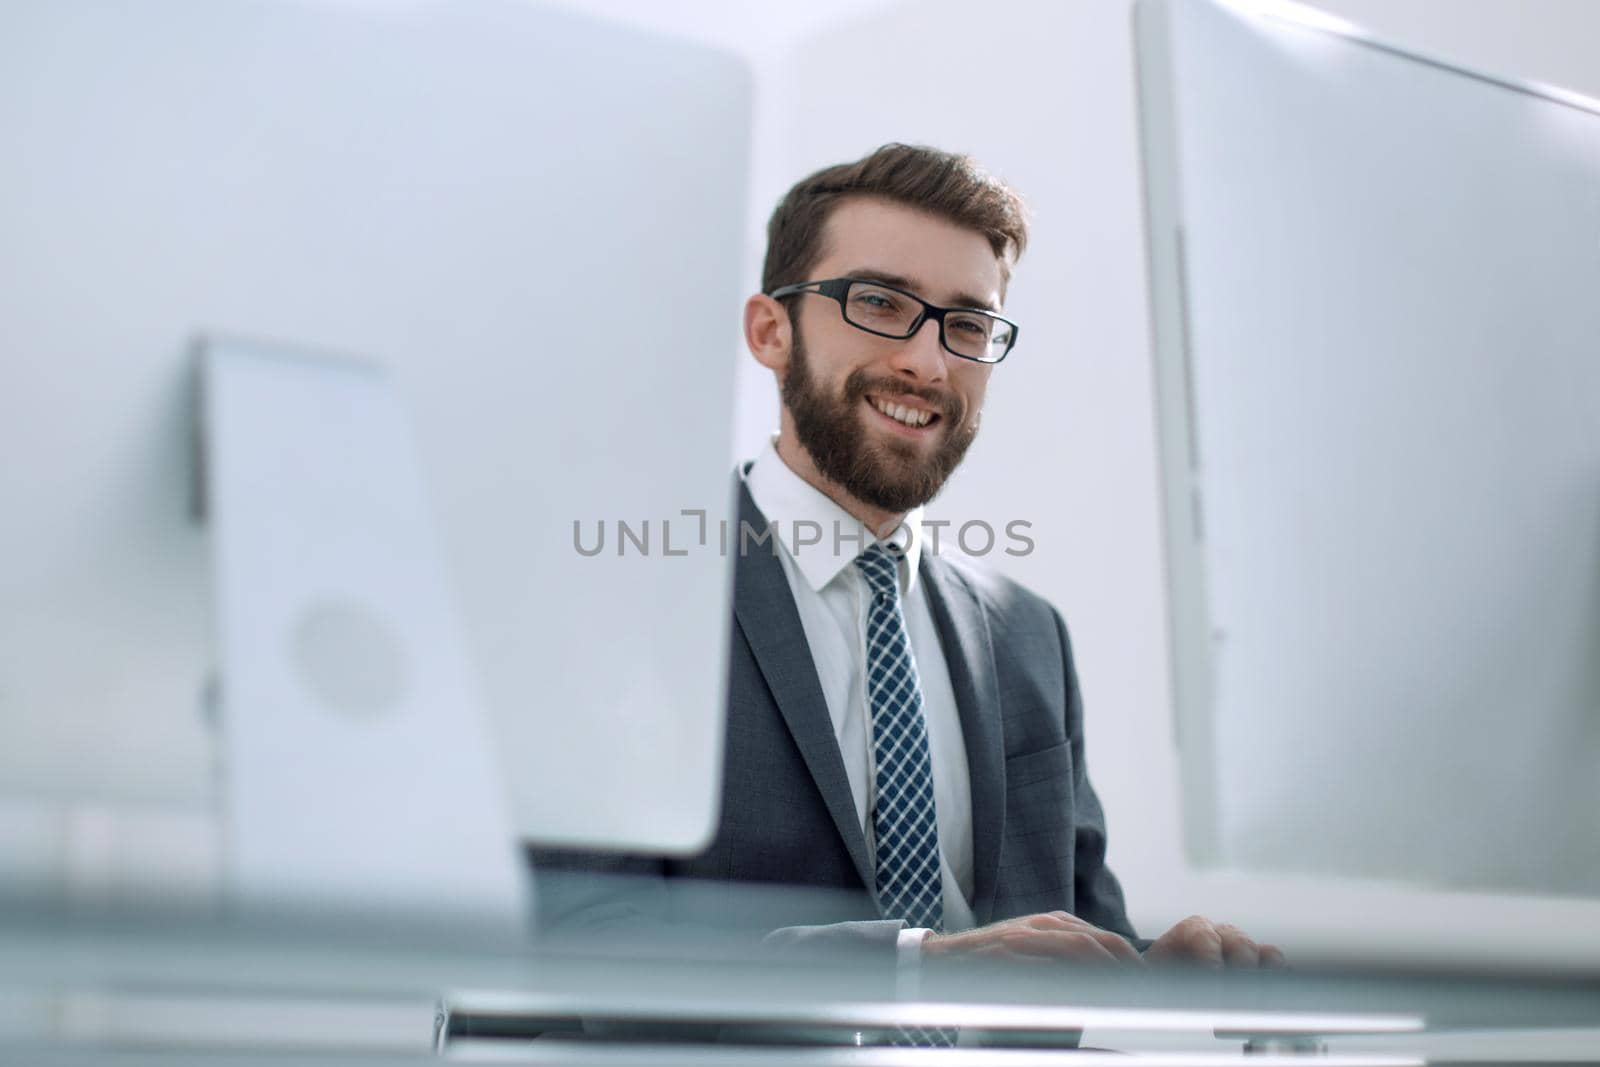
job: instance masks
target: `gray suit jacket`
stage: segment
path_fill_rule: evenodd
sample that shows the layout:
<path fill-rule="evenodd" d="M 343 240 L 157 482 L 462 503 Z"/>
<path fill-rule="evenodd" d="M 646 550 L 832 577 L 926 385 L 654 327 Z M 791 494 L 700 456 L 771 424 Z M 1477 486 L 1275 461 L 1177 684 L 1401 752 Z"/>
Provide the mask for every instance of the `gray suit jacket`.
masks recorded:
<path fill-rule="evenodd" d="M 774 539 L 737 554 L 742 537 L 729 538 L 736 556 L 722 812 L 708 848 L 691 858 L 627 857 L 532 849 L 543 929 L 587 930 L 661 922 L 761 934 L 786 927 L 767 941 L 892 945 L 901 923 L 881 921 L 873 893 L 873 867 L 822 691 Z M 1133 938 L 1119 885 L 1106 865 L 1104 816 L 1086 773 L 1081 702 L 1065 623 L 1048 603 L 1010 580 L 924 552 L 919 567 L 957 701 L 971 779 L 974 913 L 979 924 L 1042 911 L 1067 910 L 1099 926 Z M 767 523 L 742 485 L 740 519 L 761 532 Z M 740 891 L 758 885 L 805 887 L 803 892 L 771 895 Z M 606 884 L 607 873 L 635 876 L 629 887 Z"/>

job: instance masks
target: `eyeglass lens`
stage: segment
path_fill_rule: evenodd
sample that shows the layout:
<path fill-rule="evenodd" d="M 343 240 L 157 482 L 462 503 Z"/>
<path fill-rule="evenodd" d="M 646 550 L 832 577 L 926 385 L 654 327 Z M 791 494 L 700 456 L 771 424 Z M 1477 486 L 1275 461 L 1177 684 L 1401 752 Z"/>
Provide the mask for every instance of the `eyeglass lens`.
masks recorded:
<path fill-rule="evenodd" d="M 852 282 L 848 290 L 844 304 L 845 319 L 855 325 L 879 333 L 897 337 L 910 336 L 923 312 L 922 304 L 894 290 L 862 282 Z M 1010 343 L 1011 327 L 1003 321 L 981 312 L 953 311 L 945 315 L 943 337 L 945 345 L 954 353 L 976 360 L 992 361 L 1004 355 Z"/>

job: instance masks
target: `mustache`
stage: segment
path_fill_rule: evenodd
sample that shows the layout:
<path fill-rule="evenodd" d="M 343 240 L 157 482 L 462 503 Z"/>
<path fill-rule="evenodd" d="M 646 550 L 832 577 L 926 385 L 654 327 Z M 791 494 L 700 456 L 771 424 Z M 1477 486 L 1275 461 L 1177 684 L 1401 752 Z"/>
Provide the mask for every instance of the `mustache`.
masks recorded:
<path fill-rule="evenodd" d="M 858 370 L 848 377 L 845 384 L 846 399 L 850 401 L 860 400 L 870 393 L 886 399 L 897 396 L 913 397 L 930 406 L 942 416 L 953 422 L 959 422 L 964 412 L 964 404 L 955 396 L 931 389 L 914 387 L 906 383 L 893 380 L 871 379 Z"/>

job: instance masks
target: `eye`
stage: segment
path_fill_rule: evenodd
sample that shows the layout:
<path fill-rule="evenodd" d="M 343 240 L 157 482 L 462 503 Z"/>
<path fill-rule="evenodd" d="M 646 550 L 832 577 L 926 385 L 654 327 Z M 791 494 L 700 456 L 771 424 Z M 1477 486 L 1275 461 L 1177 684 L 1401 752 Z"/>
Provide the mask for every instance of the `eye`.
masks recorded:
<path fill-rule="evenodd" d="M 983 318 L 977 318 L 966 316 L 952 316 L 946 319 L 947 328 L 973 338 L 987 338 L 991 332 L 990 320 Z"/>
<path fill-rule="evenodd" d="M 891 313 L 900 311 L 903 303 L 895 294 L 877 289 L 858 288 L 851 295 L 851 302 L 867 311 Z"/>

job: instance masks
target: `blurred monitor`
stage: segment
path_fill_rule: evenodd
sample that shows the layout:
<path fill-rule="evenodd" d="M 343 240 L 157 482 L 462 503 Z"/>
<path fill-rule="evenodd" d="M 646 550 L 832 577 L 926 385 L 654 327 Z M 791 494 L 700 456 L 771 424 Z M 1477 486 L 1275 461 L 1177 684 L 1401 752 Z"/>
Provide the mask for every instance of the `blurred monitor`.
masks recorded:
<path fill-rule="evenodd" d="M 216 336 L 268 341 L 271 351 L 347 353 L 383 369 L 406 412 L 449 585 L 518 833 L 539 843 L 695 850 L 714 826 L 720 768 L 728 567 L 714 548 L 731 499 L 732 319 L 740 297 L 750 94 L 746 71 L 731 56 L 526 2 L 43 1 L 0 5 L 0 432 L 0 794 L 42 804 L 101 804 L 215 812 L 228 785 L 216 732 L 204 720 L 208 694 L 222 693 L 208 564 L 212 531 L 194 517 L 195 344 Z"/>
<path fill-rule="evenodd" d="M 1203 865 L 1578 896 L 1600 895 L 1600 428 L 1600 104 L 1567 92 L 1511 81 L 1394 48 L 1297 4 L 1141 0 L 1135 15 L 1144 134 L 1176 714 L 1190 854 Z"/>

